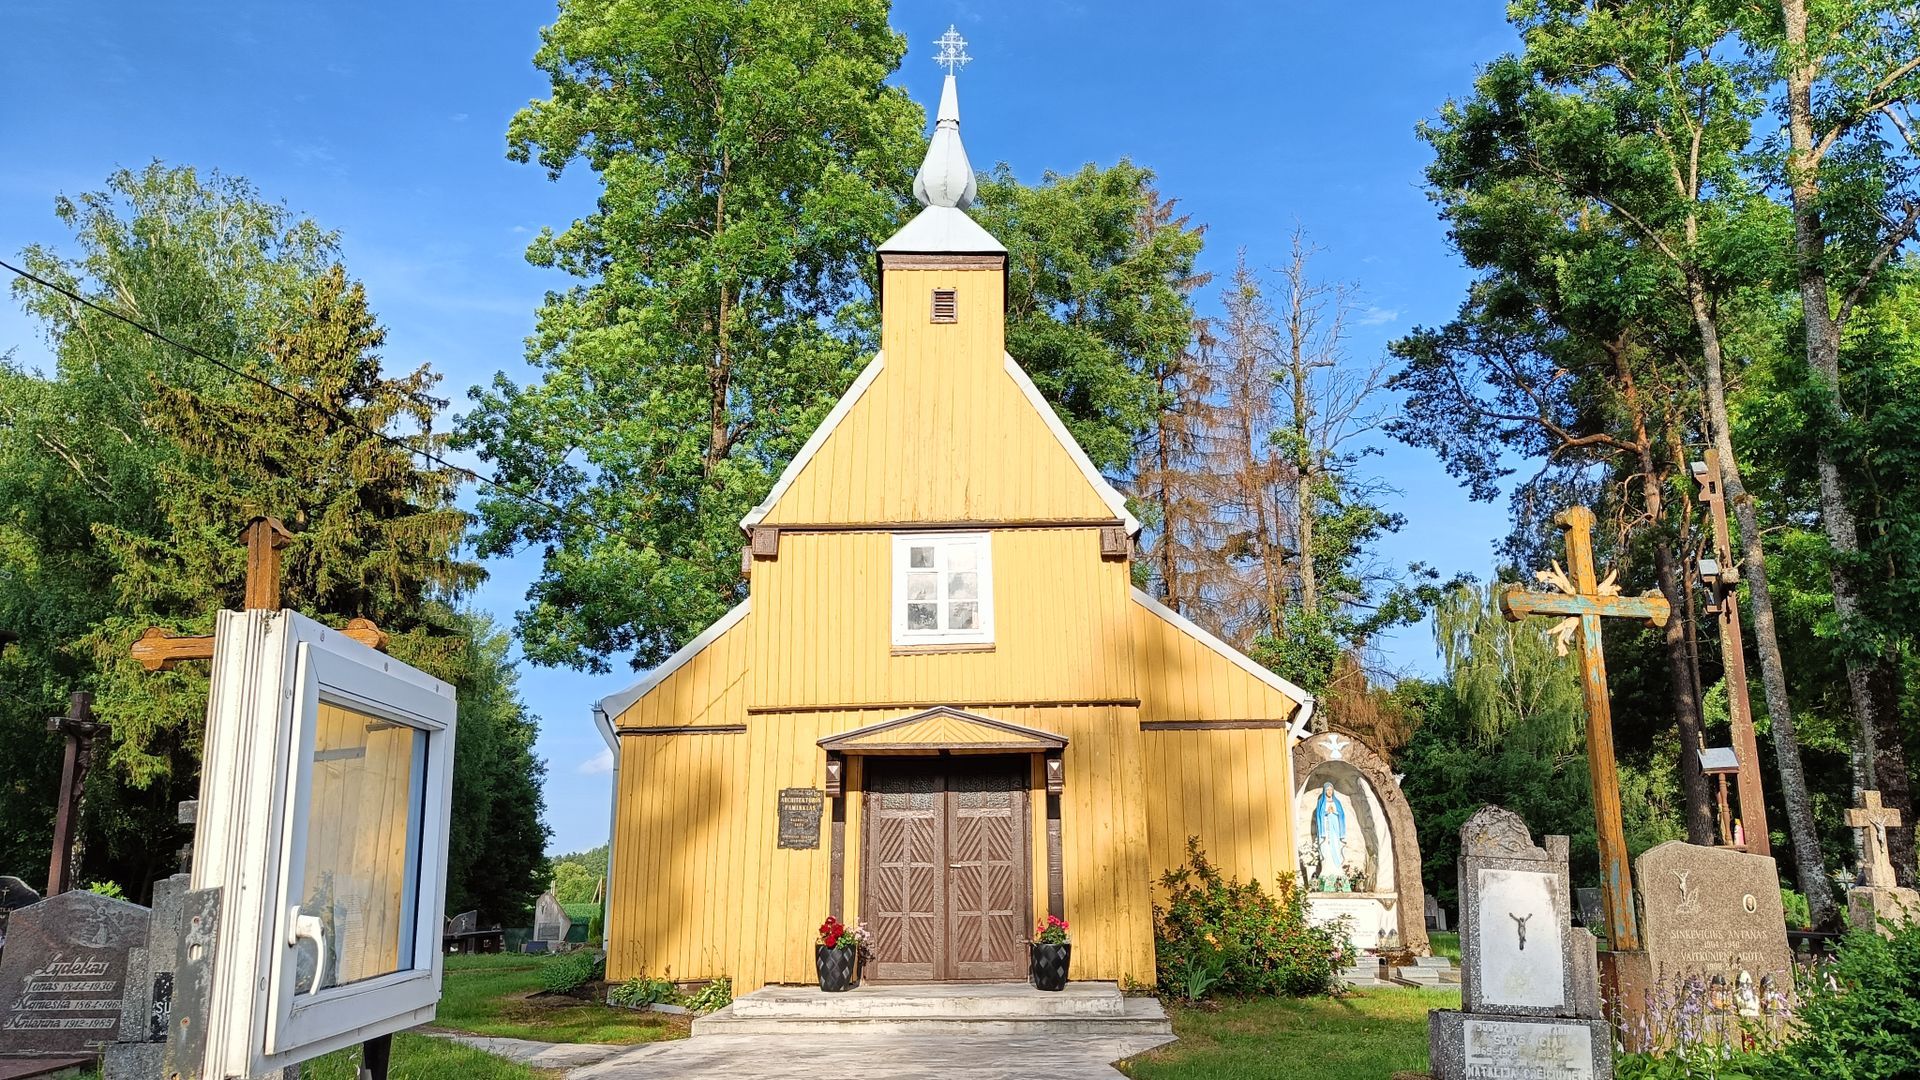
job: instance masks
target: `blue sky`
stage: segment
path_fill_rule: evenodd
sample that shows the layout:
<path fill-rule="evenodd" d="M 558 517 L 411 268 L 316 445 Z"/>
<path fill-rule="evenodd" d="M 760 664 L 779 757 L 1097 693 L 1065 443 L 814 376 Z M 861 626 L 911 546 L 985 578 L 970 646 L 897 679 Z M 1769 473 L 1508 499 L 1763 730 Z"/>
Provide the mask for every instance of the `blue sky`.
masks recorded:
<path fill-rule="evenodd" d="M 338 2 L 323 5 L 14 0 L 0 7 L 0 68 L 10 75 L 0 111 L 0 250 L 69 242 L 50 212 L 55 195 L 96 189 L 111 170 L 161 160 L 234 173 L 342 235 L 345 258 L 389 330 L 389 365 L 433 364 L 457 410 L 467 388 L 502 370 L 523 379 L 522 343 L 543 292 L 564 282 L 524 263 L 525 242 L 543 225 L 563 225 L 590 208 L 596 190 L 584 171 L 551 183 L 540 168 L 507 162 L 503 130 L 512 112 L 546 88 L 530 61 L 552 0 L 495 0 L 457 5 Z M 1043 0 L 900 0 L 892 18 L 911 44 L 899 81 L 931 108 L 940 80 L 929 42 L 956 22 L 976 59 L 961 76 L 962 133 L 977 168 L 1006 160 L 1023 179 L 1127 156 L 1158 171 L 1162 188 L 1209 228 L 1205 267 L 1225 272 L 1242 246 L 1255 266 L 1278 263 L 1296 222 L 1323 248 L 1318 274 L 1359 284 L 1364 312 L 1349 341 L 1355 358 L 1370 359 L 1408 326 L 1445 320 L 1468 281 L 1419 187 L 1427 154 L 1412 130 L 1448 97 L 1465 93 L 1478 66 L 1517 43 L 1498 2 L 1092 4 Z M 553 851 L 573 850 L 605 840 L 609 789 L 586 705 L 630 680 L 523 666 L 521 690 L 540 720 Z M 1383 555 L 1486 576 L 1505 508 L 1471 503 L 1428 455 L 1389 444 L 1377 462 L 1409 524 Z M 536 555 L 496 561 L 475 602 L 509 623 L 538 567 Z M 36 366 L 48 357 L 37 327 L 0 303 L 0 350 Z M 1411 671 L 1435 668 L 1429 628 L 1420 625 L 1384 642 L 1388 661 Z"/>

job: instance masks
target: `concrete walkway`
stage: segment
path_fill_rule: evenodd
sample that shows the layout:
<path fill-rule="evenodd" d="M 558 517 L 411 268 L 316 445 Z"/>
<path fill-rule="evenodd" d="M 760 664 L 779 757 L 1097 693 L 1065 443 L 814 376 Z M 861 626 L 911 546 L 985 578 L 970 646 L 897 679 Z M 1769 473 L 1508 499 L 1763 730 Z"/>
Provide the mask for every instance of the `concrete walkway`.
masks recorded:
<path fill-rule="evenodd" d="M 503 1037 L 494 1037 L 433 1030 L 422 1030 L 417 1033 L 462 1044 L 511 1061 L 542 1069 L 572 1069 L 593 1064 L 633 1048 L 625 1045 L 551 1043 Z"/>
<path fill-rule="evenodd" d="M 631 1047 L 568 1072 L 568 1080 L 818 1080 L 822 1077 L 859 1077 L 863 1080 L 912 1080 L 932 1076 L 979 1080 L 1123 1080 L 1110 1063 L 1174 1040 L 1164 1035 L 1049 1035 L 1045 1036 L 933 1035 L 911 1030 L 911 1025 L 887 1026 L 881 1030 L 832 1035 L 722 1034 Z"/>

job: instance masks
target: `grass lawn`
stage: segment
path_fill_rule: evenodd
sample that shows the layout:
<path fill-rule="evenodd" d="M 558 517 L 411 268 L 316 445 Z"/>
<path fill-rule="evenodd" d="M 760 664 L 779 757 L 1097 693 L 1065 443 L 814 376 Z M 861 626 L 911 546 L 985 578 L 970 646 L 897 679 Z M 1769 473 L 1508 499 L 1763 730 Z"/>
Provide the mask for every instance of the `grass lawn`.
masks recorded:
<path fill-rule="evenodd" d="M 1433 955 L 1437 957 L 1442 956 L 1450 958 L 1457 964 L 1460 960 L 1459 932 L 1429 931 L 1430 945 Z"/>
<path fill-rule="evenodd" d="M 533 1069 L 456 1043 L 414 1034 L 401 1033 L 395 1036 L 389 1071 L 389 1080 L 553 1080 L 563 1075 L 561 1071 Z M 361 1048 L 356 1046 L 314 1059 L 299 1066 L 301 1080 L 356 1080 Z"/>
<path fill-rule="evenodd" d="M 1267 999 L 1223 1003 L 1217 1011 L 1168 1007 L 1178 1042 L 1120 1063 L 1119 1069 L 1137 1080 L 1387 1080 L 1396 1071 L 1424 1071 L 1427 1067 L 1427 1012 L 1432 1008 L 1459 1007 L 1458 991 L 1372 987 L 1341 998 Z"/>
<path fill-rule="evenodd" d="M 631 1044 L 687 1037 L 688 1017 L 627 1010 L 561 995 L 540 996 L 539 970 L 550 958 L 520 954 L 454 955 L 446 958 L 442 996 L 432 1028 L 550 1042 Z"/>

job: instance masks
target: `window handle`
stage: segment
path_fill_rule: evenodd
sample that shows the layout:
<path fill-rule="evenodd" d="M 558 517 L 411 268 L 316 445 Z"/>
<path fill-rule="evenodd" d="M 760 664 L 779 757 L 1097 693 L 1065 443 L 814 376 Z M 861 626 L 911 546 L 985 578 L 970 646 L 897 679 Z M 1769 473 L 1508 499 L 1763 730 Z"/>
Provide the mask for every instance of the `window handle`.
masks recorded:
<path fill-rule="evenodd" d="M 314 974 L 306 993 L 315 994 L 320 988 L 328 957 L 325 926 L 319 917 L 303 914 L 296 905 L 290 909 L 291 927 L 288 943 L 288 947 L 296 947 L 302 938 L 314 941 L 317 950 Z"/>

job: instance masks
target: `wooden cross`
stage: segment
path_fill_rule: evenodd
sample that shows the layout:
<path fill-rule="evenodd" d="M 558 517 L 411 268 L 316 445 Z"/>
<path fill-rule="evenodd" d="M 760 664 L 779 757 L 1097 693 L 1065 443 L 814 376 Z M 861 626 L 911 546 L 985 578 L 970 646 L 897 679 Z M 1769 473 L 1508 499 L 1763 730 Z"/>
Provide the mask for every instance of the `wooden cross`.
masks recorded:
<path fill-rule="evenodd" d="M 1670 615 L 1670 604 L 1654 591 L 1638 597 L 1621 596 L 1614 572 L 1597 581 L 1590 539 L 1595 518 L 1588 508 L 1575 506 L 1556 516 L 1555 522 L 1565 533 L 1567 568 L 1536 572 L 1537 580 L 1556 586 L 1556 592 L 1535 592 L 1516 585 L 1501 593 L 1498 604 L 1506 618 L 1516 621 L 1534 615 L 1559 615 L 1565 618 L 1549 631 L 1557 637 L 1562 656 L 1577 633 L 1579 670 L 1587 715 L 1588 758 L 1602 876 L 1602 887 L 1613 949 L 1623 951 L 1641 948 L 1623 825 L 1600 621 L 1604 616 L 1634 618 L 1662 627 Z"/>
<path fill-rule="evenodd" d="M 72 889 L 73 853 L 78 833 L 80 805 L 92 754 L 92 741 L 105 727 L 92 716 L 92 694 L 83 691 L 71 694 L 69 714 L 48 720 L 48 730 L 62 734 L 66 740 L 56 813 L 46 895 L 52 896 Z"/>
<path fill-rule="evenodd" d="M 250 520 L 244 534 L 248 553 L 242 610 L 278 610 L 282 605 L 280 548 L 290 539 L 290 533 L 278 519 L 261 515 Z M 168 670 L 181 661 L 212 659 L 214 640 L 212 636 L 181 636 L 159 627 L 149 627 L 130 649 L 130 655 L 148 671 Z M 348 622 L 343 635 L 377 650 L 384 650 L 390 638 L 370 620 L 356 617 Z"/>
<path fill-rule="evenodd" d="M 1867 861 L 1862 867 L 1862 885 L 1893 888 L 1897 882 L 1889 854 L 1887 829 L 1903 824 L 1900 810 L 1883 806 L 1879 790 L 1863 791 L 1864 808 L 1851 808 L 1846 811 L 1846 824 L 1862 830 Z"/>

